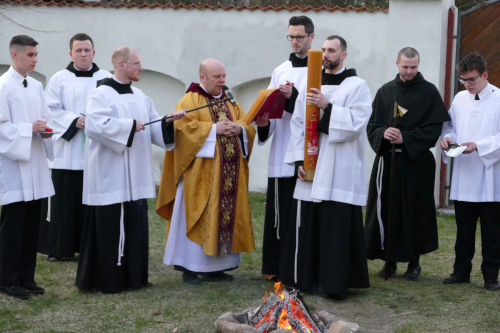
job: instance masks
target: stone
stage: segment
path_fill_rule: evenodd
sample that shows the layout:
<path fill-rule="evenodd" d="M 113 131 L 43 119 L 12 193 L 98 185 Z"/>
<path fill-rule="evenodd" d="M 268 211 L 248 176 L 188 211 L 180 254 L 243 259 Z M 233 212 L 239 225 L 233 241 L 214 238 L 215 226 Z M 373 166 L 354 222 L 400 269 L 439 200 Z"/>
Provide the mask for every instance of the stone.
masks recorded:
<path fill-rule="evenodd" d="M 346 322 L 342 320 L 339 320 L 332 323 L 327 333 L 348 333 L 357 332 L 359 329 L 359 325 L 355 323 L 350 322 Z"/>

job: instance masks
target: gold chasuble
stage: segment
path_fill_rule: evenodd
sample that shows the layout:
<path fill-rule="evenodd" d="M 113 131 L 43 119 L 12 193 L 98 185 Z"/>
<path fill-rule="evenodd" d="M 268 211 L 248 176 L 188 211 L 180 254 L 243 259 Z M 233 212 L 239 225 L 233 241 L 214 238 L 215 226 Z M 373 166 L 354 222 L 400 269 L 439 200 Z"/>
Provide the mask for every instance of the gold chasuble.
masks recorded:
<path fill-rule="evenodd" d="M 248 161 L 256 132 L 254 127 L 244 122 L 245 113 L 238 103 L 235 107 L 230 102 L 221 103 L 189 113 L 181 119 L 175 122 L 175 149 L 165 153 L 156 211 L 162 217 L 171 220 L 178 181 L 183 179 L 187 237 L 202 247 L 205 254 L 212 256 L 222 256 L 235 252 L 247 252 L 255 250 L 248 193 Z M 249 152 L 247 158 L 242 157 L 242 148 L 238 137 L 229 137 L 218 135 L 214 158 L 196 158 L 197 154 L 209 135 L 213 124 L 226 118 L 243 126 L 248 137 Z M 192 83 L 184 97 L 177 103 L 176 110 L 187 110 L 211 103 L 218 100 L 207 93 L 197 84 Z M 226 98 L 223 92 L 221 99 Z"/>

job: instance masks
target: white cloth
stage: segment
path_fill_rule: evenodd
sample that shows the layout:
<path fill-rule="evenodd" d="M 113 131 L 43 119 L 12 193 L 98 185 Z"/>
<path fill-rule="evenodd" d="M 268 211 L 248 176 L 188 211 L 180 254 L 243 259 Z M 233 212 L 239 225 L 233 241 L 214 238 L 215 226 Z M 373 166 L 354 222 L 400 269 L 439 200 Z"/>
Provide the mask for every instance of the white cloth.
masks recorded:
<path fill-rule="evenodd" d="M 366 187 L 365 164 L 366 127 L 372 111 L 370 91 L 365 81 L 357 77 L 348 77 L 339 85 L 324 85 L 320 89 L 332 105 L 329 127 L 329 135 L 319 132 L 319 154 L 313 181 L 302 181 L 298 178 L 293 197 L 299 200 L 316 202 L 325 201 L 334 201 L 363 206 L 366 202 L 367 191 Z M 302 93 L 301 102 L 297 101 L 296 107 L 300 106 L 294 113 L 291 123 L 291 136 L 285 160 L 286 164 L 304 160 L 305 106 L 305 97 Z"/>
<path fill-rule="evenodd" d="M 462 154 L 456 157 L 453 166 L 450 199 L 471 202 L 500 202 L 500 90 L 489 83 L 479 94 L 479 100 L 474 99 L 475 95 L 470 94 L 465 90 L 458 93 L 455 97 L 449 112 L 451 120 L 443 125 L 442 137 L 449 137 L 456 143 L 475 142 L 478 150 L 468 154 Z M 448 163 L 450 158 L 443 154 L 443 162 Z"/>
<path fill-rule="evenodd" d="M 241 253 L 234 253 L 219 257 L 209 256 L 204 253 L 202 247 L 198 244 L 190 240 L 186 235 L 186 230 L 185 209 L 183 191 L 183 183 L 181 178 L 177 187 L 176 198 L 183 198 L 180 200 L 175 200 L 172 218 L 170 222 L 170 226 L 168 236 L 163 262 L 166 265 L 178 265 L 195 272 L 210 272 L 226 270 L 236 268 L 241 263 Z"/>
<path fill-rule="evenodd" d="M 190 240 L 186 235 L 186 225 L 185 202 L 182 177 L 177 186 L 176 197 L 169 229 L 166 247 L 163 262 L 166 265 L 178 265 L 195 272 L 212 272 L 226 270 L 236 268 L 241 262 L 241 253 L 233 253 L 219 257 L 209 256 L 204 253 L 202 247 L 198 244 Z M 199 158 L 214 158 L 216 145 L 216 124 L 213 124 L 211 131 L 209 135 L 195 157 Z M 243 144 L 246 158 L 249 150 L 247 133 L 242 126 Z"/>
<path fill-rule="evenodd" d="M 264 145 L 271 136 L 273 136 L 268 161 L 268 177 L 272 178 L 277 177 L 293 177 L 295 169 L 294 166 L 284 163 L 285 157 L 290 135 L 290 122 L 292 117 L 291 113 L 285 111 L 281 119 L 270 119 L 269 137 L 264 141 L 258 141 L 258 145 Z M 293 67 L 291 61 L 287 60 L 277 67 L 273 72 L 268 89 L 279 88 L 280 84 L 284 84 L 288 81 L 292 82 L 299 93 L 305 91 L 307 80 L 307 67 Z"/>
<path fill-rule="evenodd" d="M 79 130 L 69 142 L 61 137 L 68 129 L 74 120 L 86 113 L 86 106 L 89 95 L 96 87 L 96 82 L 101 79 L 112 76 L 109 72 L 101 69 L 95 72 L 92 77 L 78 77 L 71 71 L 64 69 L 53 75 L 46 86 L 45 93 L 47 99 L 47 103 L 52 115 L 52 120 L 49 125 L 56 132 L 61 133 L 54 135 L 54 160 L 48 163 L 51 169 L 83 170 L 84 166 L 85 142 L 84 130 Z"/>
<path fill-rule="evenodd" d="M 33 122 L 40 120 L 50 121 L 50 115 L 43 92 L 41 83 L 26 75 L 26 79 L 28 84 L 26 88 L 22 84 L 24 78 L 11 66 L 8 71 L 0 77 L 0 206 L 16 202 L 30 201 L 52 196 L 54 192 L 47 160 L 53 158 L 53 145 L 52 138 L 44 139 L 38 134 L 32 135 Z"/>
<path fill-rule="evenodd" d="M 120 94 L 111 87 L 106 85 L 100 85 L 90 96 L 87 104 L 85 133 L 87 137 L 86 156 L 85 162 L 83 192 L 82 200 L 84 204 L 98 206 L 155 197 L 156 193 L 152 169 L 152 150 L 151 143 L 171 150 L 174 145 L 164 145 L 160 121 L 147 126 L 145 130 L 135 133 L 131 147 L 126 147 L 132 128 L 134 119 L 145 123 L 159 118 L 152 101 L 139 89 L 132 87 L 133 94 Z"/>

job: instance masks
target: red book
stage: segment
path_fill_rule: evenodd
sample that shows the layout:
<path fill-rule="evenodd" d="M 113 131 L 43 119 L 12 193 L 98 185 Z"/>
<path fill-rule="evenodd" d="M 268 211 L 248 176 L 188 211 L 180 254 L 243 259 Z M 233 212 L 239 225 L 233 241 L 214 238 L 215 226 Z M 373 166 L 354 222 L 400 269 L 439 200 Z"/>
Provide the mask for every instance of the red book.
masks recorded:
<path fill-rule="evenodd" d="M 281 118 L 285 108 L 286 98 L 280 93 L 279 89 L 265 89 L 260 91 L 258 96 L 247 114 L 245 118 L 245 123 L 249 124 L 253 121 L 258 118 L 265 113 L 269 113 L 269 119 L 277 119 Z"/>

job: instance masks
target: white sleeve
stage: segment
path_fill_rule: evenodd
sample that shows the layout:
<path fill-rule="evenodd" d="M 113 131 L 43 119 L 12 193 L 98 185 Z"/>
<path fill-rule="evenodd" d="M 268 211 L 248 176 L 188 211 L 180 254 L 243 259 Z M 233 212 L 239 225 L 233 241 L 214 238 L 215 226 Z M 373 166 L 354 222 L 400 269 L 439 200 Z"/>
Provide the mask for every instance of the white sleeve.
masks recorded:
<path fill-rule="evenodd" d="M 62 132 L 61 134 L 67 131 L 70 126 L 75 118 L 82 116 L 71 111 L 66 109 L 66 106 L 64 105 L 65 97 L 65 88 L 63 84 L 57 76 L 53 76 L 49 81 L 45 90 L 45 97 L 47 101 L 47 106 L 51 113 L 51 119 L 50 126 L 57 132 Z"/>
<path fill-rule="evenodd" d="M 196 157 L 201 158 L 214 158 L 215 154 L 216 140 L 216 124 L 213 124 L 210 132 L 202 147 L 200 149 L 196 156 Z"/>
<path fill-rule="evenodd" d="M 442 127 L 441 138 L 442 139 L 446 138 L 447 137 L 452 139 L 452 142 L 456 143 L 456 137 L 457 137 L 456 133 L 455 126 L 454 127 L 455 121 L 454 105 L 452 102 L 452 106 L 448 112 L 451 119 L 448 121 L 443 123 Z M 443 163 L 447 164 L 452 159 L 447 155 L 445 154 L 443 150 L 441 150 L 441 154 L 442 160 Z"/>
<path fill-rule="evenodd" d="M 304 161 L 305 128 L 305 99 L 303 98 L 304 94 L 301 95 L 299 94 L 292 117 L 290 123 L 290 136 L 284 162 L 288 164 L 292 164 L 297 161 Z"/>
<path fill-rule="evenodd" d="M 354 140 L 366 131 L 366 126 L 372 113 L 371 96 L 367 83 L 363 81 L 348 92 L 350 93 L 344 97 L 345 101 L 330 101 L 332 105 L 329 127 L 328 142 L 345 142 Z"/>
<path fill-rule="evenodd" d="M 29 161 L 30 157 L 32 137 L 33 124 L 25 122 L 21 123 L 12 123 L 11 115 L 11 111 L 9 107 L 9 97 L 8 90 L 4 86 L 0 93 L 0 153 L 5 155 L 8 158 L 14 161 Z"/>
<path fill-rule="evenodd" d="M 117 153 L 122 153 L 125 149 L 132 130 L 133 122 L 135 120 L 128 118 L 117 118 L 118 114 L 118 110 L 116 110 L 106 102 L 105 98 L 99 91 L 98 87 L 90 96 L 87 104 L 86 115 L 85 133 L 90 139 L 95 140 L 105 146 Z"/>

